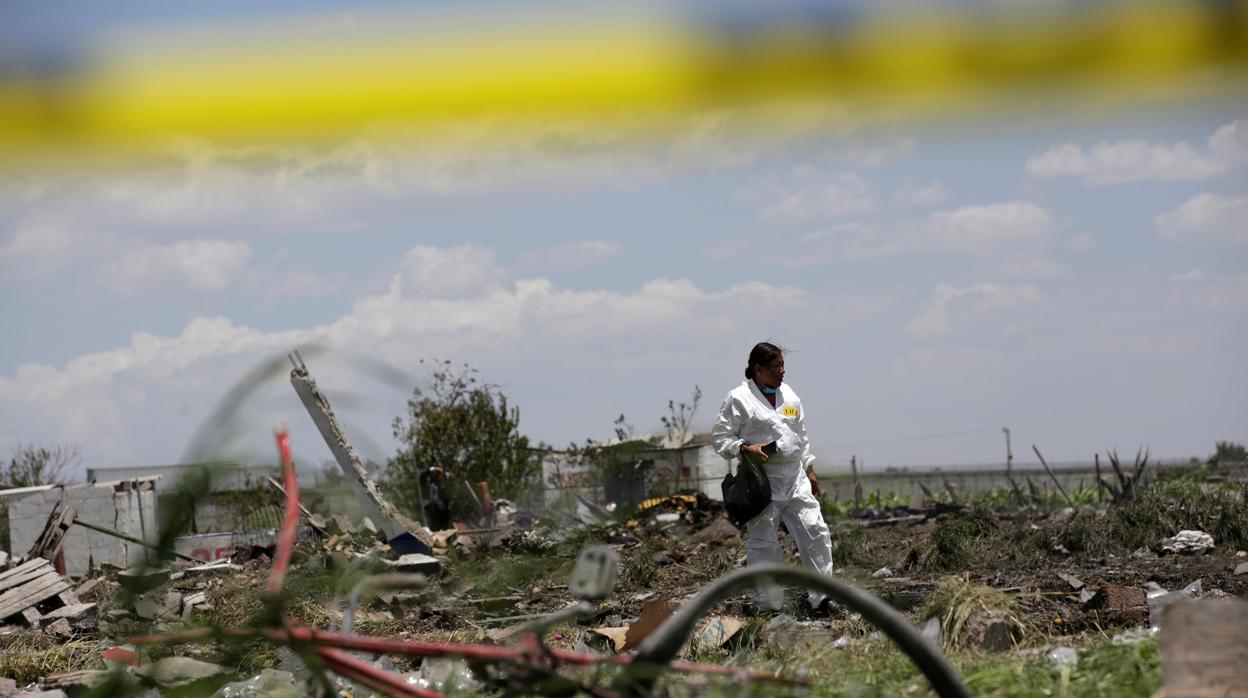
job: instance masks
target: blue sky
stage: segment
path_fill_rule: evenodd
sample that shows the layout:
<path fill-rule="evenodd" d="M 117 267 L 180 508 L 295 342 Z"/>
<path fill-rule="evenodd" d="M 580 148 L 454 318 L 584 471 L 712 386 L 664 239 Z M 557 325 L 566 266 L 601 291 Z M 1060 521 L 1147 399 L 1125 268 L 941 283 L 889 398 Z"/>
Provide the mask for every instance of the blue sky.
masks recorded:
<path fill-rule="evenodd" d="M 732 114 L 697 114 L 654 139 L 583 133 L 534 134 L 481 144 L 477 124 L 401 142 L 362 135 L 317 150 L 259 144 L 246 150 L 172 136 L 160 166 L 5 174 L 0 179 L 0 308 L 8 330 L 0 347 L 0 454 L 24 443 L 80 445 L 83 466 L 174 463 L 230 385 L 250 367 L 299 345 L 318 344 L 332 350 L 308 359 L 366 453 L 381 459 L 395 450 L 388 425 L 413 385 L 381 383 L 350 357 L 378 358 L 420 380 L 422 357 L 469 361 L 521 407 L 523 431 L 552 444 L 606 437 L 620 412 L 641 430 L 656 429 L 665 403 L 702 386 L 701 423 L 740 377 L 751 344 L 769 337 L 791 348 L 788 377 L 807 405 L 815 448 L 824 468 L 841 468 L 853 453 L 871 464 L 998 462 L 1004 453 L 999 427 L 1011 427 L 1020 458 L 1034 442 L 1055 460 L 1088 459 L 1097 449 L 1149 447 L 1160 457 L 1207 456 L 1217 439 L 1248 440 L 1248 325 L 1248 110 L 1237 101 L 1208 99 L 1091 111 L 1065 104 L 1031 105 L 1019 113 L 765 128 L 744 132 L 720 127 Z M 328 457 L 292 389 L 280 377 L 260 387 L 223 452 L 245 459 L 272 459 L 271 428 L 290 424 L 297 456 L 308 462 Z"/>

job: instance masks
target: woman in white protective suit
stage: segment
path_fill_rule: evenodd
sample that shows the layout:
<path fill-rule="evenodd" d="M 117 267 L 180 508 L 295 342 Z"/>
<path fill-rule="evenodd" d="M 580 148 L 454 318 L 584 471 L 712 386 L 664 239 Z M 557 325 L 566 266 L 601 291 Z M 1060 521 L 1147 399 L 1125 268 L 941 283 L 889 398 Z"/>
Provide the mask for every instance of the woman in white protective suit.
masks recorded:
<path fill-rule="evenodd" d="M 771 343 L 761 342 L 750 353 L 743 383 L 730 391 L 724 400 L 711 434 L 711 443 L 717 453 L 728 460 L 748 456 L 762 463 L 770 484 L 773 501 L 747 525 L 747 565 L 784 562 L 778 536 L 778 524 L 783 521 L 796 543 L 804 564 L 825 575 L 831 575 L 833 570 L 829 530 L 814 493 L 818 491 L 818 482 L 810 468 L 813 461 L 805 423 L 805 411 L 796 393 L 783 381 L 785 373 L 783 351 Z M 772 586 L 754 592 L 755 603 L 762 610 L 778 610 L 784 600 L 780 587 Z M 807 596 L 812 609 L 826 610 L 826 596 L 811 591 Z M 770 457 L 763 449 L 773 442 L 777 445 Z"/>

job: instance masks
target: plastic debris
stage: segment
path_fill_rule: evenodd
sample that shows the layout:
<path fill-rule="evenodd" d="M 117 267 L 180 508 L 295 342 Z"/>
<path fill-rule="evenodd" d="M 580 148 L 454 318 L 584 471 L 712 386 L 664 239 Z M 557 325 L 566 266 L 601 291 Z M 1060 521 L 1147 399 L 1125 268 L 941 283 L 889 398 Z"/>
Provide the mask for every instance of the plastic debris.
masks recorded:
<path fill-rule="evenodd" d="M 939 644 L 941 636 L 941 625 L 939 616 L 933 616 L 925 622 L 920 631 L 923 636 L 931 640 L 935 643 Z"/>
<path fill-rule="evenodd" d="M 1128 630 L 1114 635 L 1111 640 L 1112 645 L 1124 646 L 1137 644 L 1149 638 L 1152 634 L 1150 630 L 1145 628 L 1138 628 L 1136 629 Z"/>
<path fill-rule="evenodd" d="M 305 693 L 297 684 L 294 675 L 288 672 L 272 669 L 265 669 L 257 675 L 249 679 L 225 684 L 211 698 L 297 698 Z"/>
<path fill-rule="evenodd" d="M 447 693 L 461 694 L 467 692 L 480 690 L 482 686 L 462 660 L 430 657 L 423 660 L 420 671 L 416 674 L 408 676 L 407 682 L 420 687 Z"/>
<path fill-rule="evenodd" d="M 1061 669 L 1074 668 L 1078 662 L 1078 651 L 1072 647 L 1066 646 L 1060 646 L 1054 648 L 1048 653 L 1047 658 L 1054 667 Z"/>
<path fill-rule="evenodd" d="M 1146 585 L 1147 589 L 1147 600 L 1149 608 L 1149 619 L 1151 632 L 1157 632 L 1160 627 L 1164 609 L 1172 603 L 1185 598 L 1194 598 L 1203 591 L 1202 579 L 1197 579 L 1179 591 L 1167 591 L 1155 582 L 1150 582 Z"/>
<path fill-rule="evenodd" d="M 1211 535 L 1201 531 L 1193 530 L 1181 530 L 1173 537 L 1162 540 L 1160 546 L 1160 551 L 1164 553 L 1185 554 L 1203 554 L 1214 547 L 1214 541 Z"/>

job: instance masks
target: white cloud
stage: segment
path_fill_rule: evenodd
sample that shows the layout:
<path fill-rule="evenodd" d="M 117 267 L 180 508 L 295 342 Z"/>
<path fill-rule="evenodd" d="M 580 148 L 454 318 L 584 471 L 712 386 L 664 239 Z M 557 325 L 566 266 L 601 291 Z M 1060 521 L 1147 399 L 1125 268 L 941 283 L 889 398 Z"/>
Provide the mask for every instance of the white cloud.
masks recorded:
<path fill-rule="evenodd" d="M 397 264 L 401 268 L 386 291 L 360 297 L 346 313 L 324 325 L 265 332 L 218 317 L 194 317 L 178 335 L 166 336 L 140 331 L 124 346 L 80 356 L 60 366 L 28 362 L 0 380 L 0 439 L 82 443 L 93 461 L 114 465 L 136 453 L 164 453 L 159 459 L 173 459 L 188 437 L 185 413 L 203 414 L 225 387 L 259 359 L 309 343 L 373 356 L 401 365 L 413 365 L 417 358 L 438 356 L 467 358 L 489 356 L 521 371 L 539 365 L 565 379 L 611 371 L 602 352 L 603 343 L 618 348 L 611 361 L 628 363 L 640 355 L 656 361 L 669 349 L 662 343 L 631 347 L 642 338 L 662 337 L 687 348 L 700 341 L 709 349 L 728 336 L 748 347 L 738 333 L 752 337 L 763 317 L 784 325 L 811 306 L 807 293 L 791 286 L 751 282 L 707 291 L 687 279 L 654 279 L 629 292 L 560 289 L 546 279 L 529 279 L 507 284 L 496 278 L 491 250 L 466 246 L 447 249 L 416 247 Z M 274 386 L 274 409 L 256 417 L 267 427 L 283 420 L 304 422 L 288 392 Z M 452 280 L 450 287 L 418 282 L 434 272 Z M 877 312 L 878 304 L 847 303 L 847 317 L 867 305 Z"/>
<path fill-rule="evenodd" d="M 65 263 L 68 255 L 73 251 L 74 241 L 73 236 L 64 228 L 54 225 L 21 226 L 7 245 L 0 246 L 0 276 L 11 280 L 28 277 L 60 267 Z"/>
<path fill-rule="evenodd" d="M 1220 274 L 1194 269 L 1184 273 L 1172 276 L 1173 290 L 1172 301 L 1183 310 L 1192 310 L 1216 316 L 1239 317 L 1248 309 L 1248 272 L 1241 272 L 1237 274 Z"/>
<path fill-rule="evenodd" d="M 496 284 L 503 276 L 502 269 L 496 265 L 493 250 L 470 245 L 464 245 L 447 249 L 429 246 L 416 246 L 407 251 L 398 265 L 400 270 L 393 283 L 401 285 L 404 293 L 419 296 L 456 296 Z"/>
<path fill-rule="evenodd" d="M 251 257 L 251 249 L 247 243 L 218 240 L 189 240 L 166 245 L 146 245 L 130 251 L 106 267 L 105 273 L 115 289 L 124 292 L 137 292 L 148 289 L 184 286 L 197 291 L 221 291 L 242 275 Z"/>
<path fill-rule="evenodd" d="M 946 335 L 952 332 L 955 319 L 950 306 L 965 299 L 975 299 L 969 309 L 961 311 L 967 316 L 983 316 L 1041 302 L 1043 296 L 1035 286 L 1029 284 L 1010 286 L 987 283 L 979 283 L 964 287 L 958 287 L 943 282 L 937 284 L 933 297 L 924 301 L 919 311 L 904 327 L 905 333 L 915 339 L 924 339 Z"/>
<path fill-rule="evenodd" d="M 1208 149 L 1211 156 L 1219 160 L 1230 163 L 1242 163 L 1248 161 L 1248 119 L 1240 119 L 1219 127 L 1209 138 Z"/>
<path fill-rule="evenodd" d="M 528 269 L 540 268 L 545 269 L 581 268 L 597 265 L 607 261 L 618 255 L 623 249 L 619 244 L 604 240 L 582 240 L 563 243 L 543 249 L 526 251 L 519 256 L 518 262 L 521 267 Z"/>
<path fill-rule="evenodd" d="M 859 175 L 852 173 L 837 173 L 825 174 L 812 167 L 805 166 L 794 169 L 787 181 L 766 186 L 756 196 L 764 202 L 761 214 L 764 219 L 788 223 L 799 223 L 812 221 L 868 215 L 876 212 L 877 208 L 868 182 Z"/>
<path fill-rule="evenodd" d="M 850 262 L 906 255 L 945 253 L 971 254 L 982 257 L 1009 255 L 1016 261 L 1021 253 L 1026 252 L 1033 256 L 1050 242 L 1053 217 L 1042 207 L 1026 202 L 1008 202 L 999 204 L 973 205 L 947 211 L 934 212 L 924 219 L 892 224 L 870 221 L 837 223 L 795 236 L 759 233 L 721 240 L 706 252 L 710 259 L 746 259 L 791 268 L 831 263 Z M 1037 266 L 1029 275 L 1043 275 Z"/>
<path fill-rule="evenodd" d="M 987 268 L 987 273 L 995 277 L 1004 278 L 1051 278 L 1063 276 L 1067 273 L 1067 268 L 1052 258 L 1041 256 L 1017 255 L 1009 255 L 999 260 L 993 261 Z"/>
<path fill-rule="evenodd" d="M 1204 193 L 1193 197 L 1171 212 L 1159 214 L 1155 219 L 1156 224 L 1165 237 L 1176 240 L 1204 240 L 1231 243 L 1248 243 L 1248 196 L 1232 197 Z"/>
<path fill-rule="evenodd" d="M 855 168 L 873 169 L 879 168 L 910 156 L 917 149 L 918 139 L 913 137 L 899 137 L 890 141 L 879 143 L 852 143 L 839 149 L 833 155 L 833 159 Z"/>
<path fill-rule="evenodd" d="M 894 202 L 908 207 L 922 207 L 935 206 L 944 200 L 948 193 L 946 188 L 938 182 L 934 182 L 921 186 L 914 186 L 907 183 L 897 190 L 893 198 Z"/>
<path fill-rule="evenodd" d="M 1087 233 L 1082 233 L 1072 237 L 1065 242 L 1065 246 L 1070 250 L 1078 252 L 1085 251 L 1094 247 L 1097 243 L 1095 236 Z"/>
<path fill-rule="evenodd" d="M 1029 173 L 1040 178 L 1076 177 L 1093 184 L 1114 184 L 1154 179 L 1164 181 L 1195 181 L 1207 179 L 1224 173 L 1228 169 L 1225 164 L 1211 159 L 1199 153 L 1186 143 L 1166 145 L 1135 140 L 1096 144 L 1086 153 L 1080 146 L 1069 144 L 1054 147 L 1029 159 L 1026 166 Z"/>
<path fill-rule="evenodd" d="M 1098 143 L 1087 150 L 1073 143 L 1057 145 L 1028 159 L 1025 167 L 1031 175 L 1042 178 L 1074 177 L 1091 184 L 1115 184 L 1148 180 L 1167 181 L 1202 181 L 1226 174 L 1234 165 L 1248 161 L 1248 120 L 1238 120 L 1220 127 L 1210 136 L 1203 152 L 1185 142 L 1167 144 L 1136 140 L 1126 140 Z"/>
<path fill-rule="evenodd" d="M 929 218 L 930 231 L 945 247 L 965 250 L 981 254 L 1003 248 L 1042 241 L 1047 238 L 1053 226 L 1053 217 L 1043 208 L 1033 203 L 1016 201 L 996 204 L 967 206 L 949 211 L 940 211 L 932 213 Z"/>
<path fill-rule="evenodd" d="M 908 229 L 892 229 L 873 223 L 848 222 L 835 224 L 794 237 L 777 234 L 753 234 L 722 240 L 707 250 L 707 257 L 714 260 L 727 259 L 748 260 L 790 269 L 832 263 L 852 262 L 929 251 L 932 247 Z"/>

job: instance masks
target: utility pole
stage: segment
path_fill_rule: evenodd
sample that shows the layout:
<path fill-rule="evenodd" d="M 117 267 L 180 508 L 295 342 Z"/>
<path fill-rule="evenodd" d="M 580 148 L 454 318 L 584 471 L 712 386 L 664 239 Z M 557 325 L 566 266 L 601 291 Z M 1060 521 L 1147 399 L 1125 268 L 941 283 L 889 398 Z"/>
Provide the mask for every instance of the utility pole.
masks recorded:
<path fill-rule="evenodd" d="M 1005 436 L 1007 452 L 1007 473 L 1011 472 L 1013 457 L 1011 443 L 1011 430 L 1007 427 L 1003 427 L 1003 431 Z"/>

